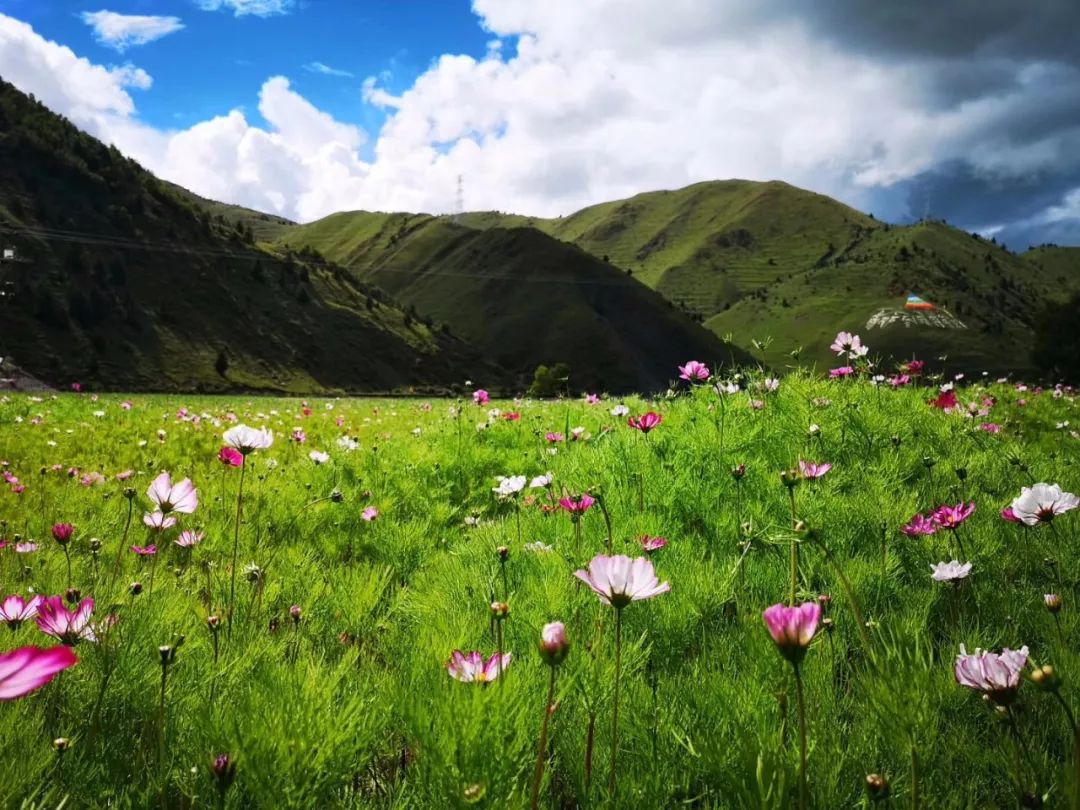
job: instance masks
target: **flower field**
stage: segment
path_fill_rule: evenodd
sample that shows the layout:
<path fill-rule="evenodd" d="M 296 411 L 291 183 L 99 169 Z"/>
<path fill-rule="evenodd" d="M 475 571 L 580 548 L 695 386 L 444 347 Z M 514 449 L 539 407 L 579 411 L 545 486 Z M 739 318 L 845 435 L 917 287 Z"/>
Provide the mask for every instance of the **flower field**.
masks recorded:
<path fill-rule="evenodd" d="M 444 808 L 449 807 L 851 807 L 883 800 L 902 807 L 1078 806 L 1080 762 L 1074 718 L 1080 706 L 1080 565 L 1074 392 L 989 381 L 945 383 L 908 366 L 889 379 L 870 376 L 858 338 L 840 336 L 834 349 L 851 363 L 824 379 L 797 372 L 778 381 L 757 370 L 717 377 L 689 362 L 675 391 L 659 399 L 490 400 L 481 389 L 465 400 L 321 400 L 9 393 L 0 401 L 0 621 L 0 805 L 18 807 Z"/>

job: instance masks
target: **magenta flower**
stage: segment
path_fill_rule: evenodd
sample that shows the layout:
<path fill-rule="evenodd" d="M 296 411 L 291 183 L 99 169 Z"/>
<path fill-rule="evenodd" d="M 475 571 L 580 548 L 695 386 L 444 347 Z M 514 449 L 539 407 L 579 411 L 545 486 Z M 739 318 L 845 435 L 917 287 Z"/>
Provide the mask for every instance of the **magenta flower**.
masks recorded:
<path fill-rule="evenodd" d="M 983 651 L 977 648 L 974 654 L 970 655 L 966 652 L 965 646 L 961 644 L 954 671 L 957 682 L 961 685 L 981 692 L 996 705 L 1007 706 L 1014 700 L 1019 686 L 1021 673 L 1027 661 L 1028 649 L 1027 645 L 1016 651 L 1006 648 L 999 654 Z"/>
<path fill-rule="evenodd" d="M 651 556 L 655 552 L 665 547 L 668 543 L 667 539 L 660 536 L 652 537 L 646 534 L 639 538 L 639 543 L 646 554 Z"/>
<path fill-rule="evenodd" d="M 998 434 L 1001 430 L 1001 426 L 995 423 L 983 423 L 979 425 L 979 429 L 985 432 L 993 434 Z"/>
<path fill-rule="evenodd" d="M 550 432 L 550 431 L 545 434 L 546 441 L 553 444 L 560 443 L 564 441 L 564 435 L 559 432 Z"/>
<path fill-rule="evenodd" d="M 974 502 L 967 504 L 961 502 L 954 506 L 946 505 L 940 505 L 929 517 L 937 527 L 954 531 L 973 514 L 976 506 Z"/>
<path fill-rule="evenodd" d="M 39 628 L 45 633 L 56 638 L 65 645 L 72 646 L 82 639 L 93 642 L 97 640 L 89 620 L 94 608 L 94 600 L 88 597 L 82 600 L 74 611 L 68 609 L 60 596 L 46 597 L 39 606 L 36 621 Z"/>
<path fill-rule="evenodd" d="M 4 621 L 12 631 L 17 630 L 23 622 L 30 620 L 36 616 L 40 605 L 44 598 L 39 595 L 34 595 L 29 601 L 25 601 L 21 595 L 9 595 L 0 604 L 0 620 Z"/>
<path fill-rule="evenodd" d="M 473 394 L 474 403 L 478 405 L 486 405 L 490 400 L 489 393 L 483 389 L 477 389 Z"/>
<path fill-rule="evenodd" d="M 369 506 L 362 511 L 360 516 L 362 520 L 369 522 L 374 521 L 379 514 L 377 508 L 373 506 Z"/>
<path fill-rule="evenodd" d="M 934 534 L 938 527 L 933 521 L 921 514 L 915 514 L 909 522 L 901 528 L 901 532 L 911 537 Z"/>
<path fill-rule="evenodd" d="M 27 646 L 0 655 L 0 701 L 7 701 L 22 697 L 49 683 L 59 672 L 72 666 L 78 661 L 70 648 L 63 646 L 46 649 L 31 646 Z"/>
<path fill-rule="evenodd" d="M 955 391 L 951 389 L 940 393 L 938 397 L 927 401 L 930 406 L 936 408 L 943 410 L 947 413 L 951 413 L 958 405 L 958 400 Z"/>
<path fill-rule="evenodd" d="M 607 556 L 599 553 L 590 562 L 587 570 L 577 570 L 574 575 L 589 586 L 604 603 L 620 610 L 632 602 L 653 598 L 670 590 L 670 584 L 666 582 L 660 583 L 654 569 L 652 562 L 646 557 L 631 558 L 625 555 Z"/>
<path fill-rule="evenodd" d="M 582 515 L 595 503 L 595 499 L 587 493 L 582 493 L 579 495 L 566 497 L 559 499 L 559 506 L 570 514 L 574 519 L 578 519 Z"/>
<path fill-rule="evenodd" d="M 144 547 L 135 545 L 131 545 L 131 551 L 138 556 L 146 557 L 149 556 L 155 556 L 157 552 L 157 546 L 152 544 Z"/>
<path fill-rule="evenodd" d="M 696 360 L 691 360 L 684 365 L 678 367 L 681 379 L 691 382 L 698 382 L 707 381 L 711 375 L 709 368 L 702 363 Z"/>
<path fill-rule="evenodd" d="M 811 480 L 823 477 L 832 467 L 831 463 L 818 463 L 810 461 L 806 461 L 799 459 L 799 468 L 800 472 L 805 479 Z"/>
<path fill-rule="evenodd" d="M 184 548 L 192 548 L 202 542 L 205 536 L 203 532 L 198 532 L 190 530 L 182 531 L 174 542 L 178 546 Z"/>
<path fill-rule="evenodd" d="M 75 527 L 69 523 L 60 523 L 52 526 L 52 535 L 57 542 L 61 544 L 66 544 L 73 535 Z"/>
<path fill-rule="evenodd" d="M 241 453 L 234 448 L 225 446 L 221 448 L 217 456 L 218 460 L 225 466 L 240 467 L 243 461 L 243 457 Z"/>
<path fill-rule="evenodd" d="M 296 443 L 301 444 L 305 443 L 307 439 L 306 434 L 301 428 L 295 428 L 292 432 L 291 437 L 292 441 Z"/>
<path fill-rule="evenodd" d="M 184 514 L 192 514 L 198 506 L 198 498 L 197 491 L 190 479 L 186 478 L 174 484 L 168 472 L 161 472 L 150 485 L 147 491 L 148 498 L 157 506 L 157 511 L 167 515 L 173 512 Z"/>
<path fill-rule="evenodd" d="M 647 434 L 662 422 L 662 416 L 656 412 L 650 411 L 640 416 L 632 416 L 628 417 L 627 423 L 630 427 L 638 430 L 645 434 Z"/>
<path fill-rule="evenodd" d="M 829 374 L 830 378 L 843 378 L 851 375 L 855 373 L 855 369 L 849 365 L 836 368 L 830 369 Z"/>
<path fill-rule="evenodd" d="M 799 606 L 789 607 L 781 603 L 772 605 L 763 612 L 763 618 L 770 634 L 782 655 L 793 664 L 797 666 L 802 660 L 808 647 L 816 632 L 821 614 L 821 608 L 818 602 L 806 602 Z"/>
<path fill-rule="evenodd" d="M 169 529 L 176 525 L 177 519 L 170 515 L 166 515 L 162 512 L 144 513 L 143 521 L 146 526 L 151 529 L 160 532 Z"/>
<path fill-rule="evenodd" d="M 1000 517 L 1006 521 L 1019 524 L 1024 523 L 1020 518 L 1016 516 L 1011 505 L 1000 510 Z"/>
<path fill-rule="evenodd" d="M 447 668 L 448 674 L 453 678 L 462 682 L 486 683 L 497 679 L 509 664 L 512 658 L 512 653 L 505 653 L 500 657 L 499 653 L 494 653 L 485 662 L 480 652 L 472 651 L 466 655 L 459 650 L 455 650 L 451 655 Z"/>

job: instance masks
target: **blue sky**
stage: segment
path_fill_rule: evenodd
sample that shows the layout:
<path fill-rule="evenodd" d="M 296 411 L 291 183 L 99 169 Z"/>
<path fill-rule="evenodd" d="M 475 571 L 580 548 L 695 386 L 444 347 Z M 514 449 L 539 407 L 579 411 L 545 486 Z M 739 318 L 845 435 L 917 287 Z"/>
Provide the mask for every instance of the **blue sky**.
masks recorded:
<path fill-rule="evenodd" d="M 308 222 L 341 210 L 446 212 L 456 209 L 458 177 L 463 177 L 465 208 L 547 216 L 567 214 L 590 204 L 713 179 L 780 180 L 832 196 L 888 221 L 903 222 L 929 215 L 1021 248 L 1040 243 L 1080 244 L 1080 30 L 1078 0 L 1013 0 L 944 4 L 936 0 L 455 0 L 0 0 L 0 75 L 159 175 L 205 196 Z"/>
<path fill-rule="evenodd" d="M 361 103 L 360 86 L 364 77 L 379 76 L 381 85 L 394 94 L 405 90 L 439 55 L 449 52 L 483 56 L 492 35 L 483 29 L 468 0 L 302 0 L 283 14 L 237 16 L 226 9 L 208 12 L 189 0 L 0 0 L 0 11 L 30 23 L 41 35 L 66 45 L 92 61 L 105 65 L 132 61 L 154 77 L 153 91 L 139 97 L 139 112 L 144 122 L 163 129 L 189 125 L 240 106 L 257 123 L 264 124 L 253 100 L 267 76 L 286 75 L 308 100 L 340 121 L 361 125 L 369 132 L 378 131 L 386 117 L 384 110 Z M 104 8 L 119 14 L 179 18 L 184 28 L 143 46 L 127 48 L 123 53 L 97 41 L 91 27 L 82 20 L 82 13 Z M 309 68 L 317 63 L 352 76 L 318 73 Z"/>

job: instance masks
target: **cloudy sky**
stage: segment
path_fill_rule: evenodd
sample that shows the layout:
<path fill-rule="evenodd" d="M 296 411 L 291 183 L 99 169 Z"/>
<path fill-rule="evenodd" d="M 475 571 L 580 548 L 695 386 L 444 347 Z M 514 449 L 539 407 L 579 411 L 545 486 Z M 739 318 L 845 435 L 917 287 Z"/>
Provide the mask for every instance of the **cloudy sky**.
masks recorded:
<path fill-rule="evenodd" d="M 999 237 L 1016 249 L 1047 241 L 1080 245 L 1080 5 L 1076 0 L 815 0 L 267 0 L 0 0 L 0 75 L 164 177 L 206 196 L 309 221 L 342 209 L 454 211 L 458 176 L 464 177 L 465 207 L 547 215 L 568 213 L 590 203 L 717 178 L 779 179 L 825 193 L 886 219 L 900 222 L 927 215 Z"/>

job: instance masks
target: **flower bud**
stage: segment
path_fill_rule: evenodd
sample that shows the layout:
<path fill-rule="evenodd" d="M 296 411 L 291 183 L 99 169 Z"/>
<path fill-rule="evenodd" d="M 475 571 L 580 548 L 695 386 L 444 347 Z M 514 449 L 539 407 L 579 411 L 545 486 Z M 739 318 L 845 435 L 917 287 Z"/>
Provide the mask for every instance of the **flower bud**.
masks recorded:
<path fill-rule="evenodd" d="M 1061 684 L 1061 679 L 1052 665 L 1045 665 L 1035 668 L 1030 677 L 1031 681 L 1042 690 L 1052 692 L 1057 691 Z"/>
<path fill-rule="evenodd" d="M 74 605 L 80 601 L 81 597 L 81 590 L 72 586 L 65 591 L 65 599 L 69 604 Z"/>
<path fill-rule="evenodd" d="M 236 768 L 235 762 L 231 760 L 228 754 L 219 754 L 212 762 L 210 766 L 210 771 L 211 777 L 220 792 L 224 794 L 232 784 L 235 778 Z"/>
<path fill-rule="evenodd" d="M 568 653 L 570 644 L 566 635 L 565 626 L 560 622 L 554 622 L 545 625 L 542 631 L 539 647 L 542 656 L 549 665 L 556 666 L 562 663 Z"/>
<path fill-rule="evenodd" d="M 99 553 L 102 547 L 102 542 L 99 538 L 93 537 L 88 542 L 89 550 L 95 554 Z"/>
<path fill-rule="evenodd" d="M 890 795 L 891 789 L 889 781 L 879 774 L 873 773 L 866 776 L 865 781 L 866 788 L 869 799 L 873 802 L 883 801 L 888 799 Z"/>
<path fill-rule="evenodd" d="M 1052 593 L 1044 595 L 1044 603 L 1047 610 L 1052 614 L 1057 614 L 1060 612 L 1062 605 L 1061 597 L 1056 594 Z"/>
<path fill-rule="evenodd" d="M 131 500 L 135 498 L 136 492 L 134 488 L 130 487 L 126 487 L 123 491 L 123 495 L 126 499 Z"/>
<path fill-rule="evenodd" d="M 298 624 L 301 620 L 302 616 L 302 610 L 299 605 L 293 604 L 289 609 L 289 614 L 293 621 L 293 622 Z"/>
<path fill-rule="evenodd" d="M 330 498 L 332 502 L 336 503 L 340 503 L 344 501 L 344 496 L 342 492 L 338 489 L 334 489 L 331 493 Z"/>
<path fill-rule="evenodd" d="M 899 447 L 902 443 L 902 438 L 898 435 L 894 434 L 890 440 L 894 447 Z"/>
<path fill-rule="evenodd" d="M 821 622 L 822 628 L 828 633 L 834 632 L 835 627 L 833 619 L 829 618 L 824 618 Z"/>
<path fill-rule="evenodd" d="M 501 561 L 505 561 L 509 555 L 509 548 L 506 546 L 499 546 L 497 549 L 497 553 Z"/>
<path fill-rule="evenodd" d="M 732 477 L 737 481 L 742 479 L 746 473 L 746 463 L 741 463 L 732 468 L 731 473 Z"/>
<path fill-rule="evenodd" d="M 141 594 L 143 590 L 143 587 L 141 583 L 136 581 L 131 583 L 129 587 L 129 593 L 133 596 L 137 596 Z"/>
<path fill-rule="evenodd" d="M 497 601 L 491 603 L 490 608 L 491 612 L 496 619 L 499 620 L 505 619 L 509 612 L 509 608 L 508 603 Z"/>
<path fill-rule="evenodd" d="M 69 738 L 61 737 L 54 739 L 53 744 L 52 744 L 55 751 L 61 754 L 70 748 L 71 744 L 71 740 Z"/>
<path fill-rule="evenodd" d="M 57 542 L 62 545 L 66 545 L 72 537 L 75 527 L 69 523 L 60 523 L 52 526 L 52 535 Z"/>

